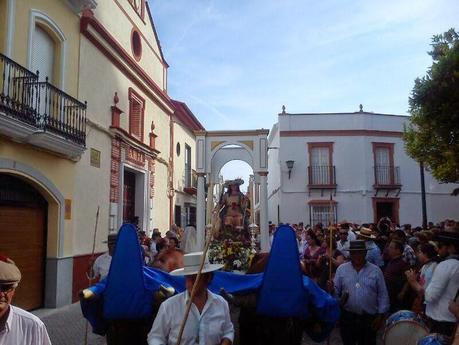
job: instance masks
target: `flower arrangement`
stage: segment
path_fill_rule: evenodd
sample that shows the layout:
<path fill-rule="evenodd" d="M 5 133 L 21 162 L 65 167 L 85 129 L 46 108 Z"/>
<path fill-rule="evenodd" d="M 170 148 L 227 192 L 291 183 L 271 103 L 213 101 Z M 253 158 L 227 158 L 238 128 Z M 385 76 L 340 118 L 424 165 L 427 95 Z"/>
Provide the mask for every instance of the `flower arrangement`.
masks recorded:
<path fill-rule="evenodd" d="M 230 239 L 223 239 L 225 240 L 216 241 L 212 242 L 209 248 L 209 261 L 212 263 L 224 264 L 224 270 L 229 271 L 237 270 L 238 271 L 246 271 L 249 267 L 252 259 L 255 253 L 250 246 L 242 242 L 238 241 L 234 241 Z"/>

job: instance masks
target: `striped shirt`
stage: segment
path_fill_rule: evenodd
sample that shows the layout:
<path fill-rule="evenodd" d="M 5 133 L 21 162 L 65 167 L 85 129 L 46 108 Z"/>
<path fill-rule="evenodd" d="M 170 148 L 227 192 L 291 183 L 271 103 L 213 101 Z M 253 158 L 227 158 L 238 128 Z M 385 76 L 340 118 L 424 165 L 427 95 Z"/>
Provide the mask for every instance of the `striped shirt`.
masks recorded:
<path fill-rule="evenodd" d="M 348 293 L 349 297 L 343 308 L 350 312 L 360 314 L 365 313 L 374 315 L 386 313 L 389 309 L 389 299 L 387 290 L 382 271 L 374 264 L 368 262 L 357 272 L 350 261 L 339 266 L 334 277 L 335 292 L 339 297 L 344 293 Z"/>

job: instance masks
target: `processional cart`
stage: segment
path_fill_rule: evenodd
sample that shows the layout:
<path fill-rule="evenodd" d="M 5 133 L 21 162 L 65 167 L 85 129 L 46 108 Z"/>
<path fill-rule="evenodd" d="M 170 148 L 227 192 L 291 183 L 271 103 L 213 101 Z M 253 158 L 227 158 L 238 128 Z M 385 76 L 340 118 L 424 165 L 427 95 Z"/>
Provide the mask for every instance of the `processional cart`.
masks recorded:
<path fill-rule="evenodd" d="M 316 341 L 323 341 L 330 333 L 339 317 L 339 306 L 337 300 L 318 287 L 316 283 L 302 274 L 299 261 L 295 231 L 288 225 L 279 227 L 275 233 L 271 250 L 264 273 L 254 274 L 241 274 L 248 266 L 257 248 L 256 238 L 257 226 L 253 223 L 254 216 L 250 209 L 250 200 L 232 185 L 228 184 L 231 193 L 225 193 L 213 211 L 208 210 L 208 219 L 213 219 L 208 225 L 205 252 L 209 249 L 209 258 L 216 262 L 222 259 L 227 271 L 213 271 L 213 279 L 208 287 L 211 292 L 219 294 L 223 289 L 226 293 L 236 295 L 252 294 L 256 296 L 256 314 L 265 317 L 292 317 L 320 321 L 323 326 L 319 334 L 312 330 Z M 126 331 L 133 327 L 145 340 L 160 304 L 163 300 L 173 294 L 185 291 L 185 280 L 183 276 L 173 276 L 167 273 L 144 265 L 143 253 L 138 240 L 136 228 L 131 224 L 125 224 L 119 229 L 116 247 L 107 278 L 85 290 L 81 303 L 83 314 L 91 325 L 94 333 L 107 336 L 109 345 L 122 343 L 115 339 L 121 339 L 122 334 L 118 334 L 109 341 L 109 335 L 113 324 L 122 325 L 120 329 L 124 330 L 127 337 L 132 336 L 133 331 Z M 186 314 L 181 325 L 185 326 Z"/>

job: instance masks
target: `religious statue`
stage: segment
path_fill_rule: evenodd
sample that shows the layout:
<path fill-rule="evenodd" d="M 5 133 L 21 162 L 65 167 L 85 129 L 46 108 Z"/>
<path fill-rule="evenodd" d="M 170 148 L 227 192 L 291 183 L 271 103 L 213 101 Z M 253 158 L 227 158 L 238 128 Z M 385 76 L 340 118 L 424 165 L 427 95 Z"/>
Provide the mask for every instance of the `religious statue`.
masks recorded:
<path fill-rule="evenodd" d="M 247 227 L 250 214 L 250 202 L 248 197 L 241 192 L 239 186 L 245 182 L 241 179 L 234 180 L 225 181 L 224 187 L 226 187 L 226 192 L 220 197 L 219 208 L 221 211 L 221 218 L 224 230 L 238 233 L 242 236 L 241 240 L 246 240 L 248 237 Z"/>

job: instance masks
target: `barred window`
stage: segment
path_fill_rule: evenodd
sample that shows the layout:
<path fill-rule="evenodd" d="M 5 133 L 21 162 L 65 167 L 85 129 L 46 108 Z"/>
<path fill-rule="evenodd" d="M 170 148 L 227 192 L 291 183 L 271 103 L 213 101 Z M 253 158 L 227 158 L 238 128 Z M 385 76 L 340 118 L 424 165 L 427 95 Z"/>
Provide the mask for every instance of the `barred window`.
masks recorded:
<path fill-rule="evenodd" d="M 325 204 L 314 205 L 310 205 L 310 221 L 312 226 L 316 225 L 316 224 L 320 223 L 324 226 L 328 226 L 330 222 L 335 223 L 336 221 L 336 204 L 331 205 L 323 203 Z"/>

